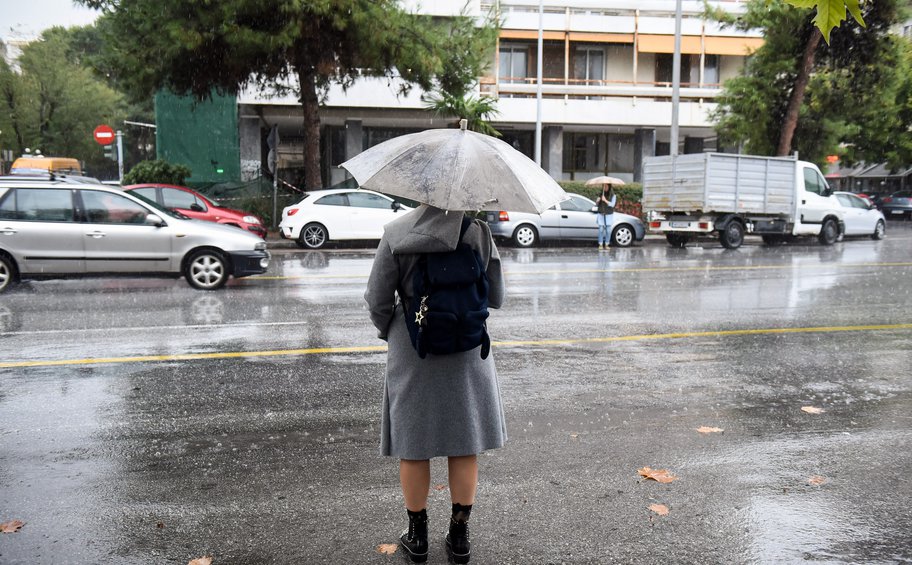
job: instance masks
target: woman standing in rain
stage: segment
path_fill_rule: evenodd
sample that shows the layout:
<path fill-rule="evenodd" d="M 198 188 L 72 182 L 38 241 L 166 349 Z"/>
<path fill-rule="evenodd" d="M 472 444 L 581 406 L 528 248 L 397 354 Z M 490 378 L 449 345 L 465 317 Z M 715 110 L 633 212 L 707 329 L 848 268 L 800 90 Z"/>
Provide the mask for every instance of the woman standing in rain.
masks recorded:
<path fill-rule="evenodd" d="M 599 246 L 599 250 L 607 250 L 610 242 L 611 234 L 611 229 L 613 225 L 613 215 L 617 197 L 614 192 L 612 184 L 605 183 L 602 192 L 596 200 L 597 210 L 598 242 Z"/>
<path fill-rule="evenodd" d="M 378 336 L 388 342 L 388 361 L 382 401 L 381 454 L 400 459 L 399 474 L 409 525 L 400 537 L 400 544 L 413 562 L 426 562 L 429 548 L 427 504 L 430 485 L 430 460 L 435 457 L 447 457 L 448 475 L 452 512 L 444 544 L 456 563 L 468 563 L 471 555 L 468 522 L 475 500 L 478 477 L 477 455 L 484 451 L 501 447 L 507 438 L 497 377 L 492 356 L 481 357 L 479 347 L 465 352 L 421 357 L 412 345 L 402 310 L 414 301 L 412 280 L 420 255 L 453 251 L 459 242 L 464 214 L 422 205 L 386 226 L 375 258 L 365 295 L 372 321 L 379 332 Z M 490 307 L 500 308 L 504 297 L 504 284 L 499 255 L 486 222 L 472 220 L 461 239 L 479 254 L 489 281 L 488 301 Z"/>

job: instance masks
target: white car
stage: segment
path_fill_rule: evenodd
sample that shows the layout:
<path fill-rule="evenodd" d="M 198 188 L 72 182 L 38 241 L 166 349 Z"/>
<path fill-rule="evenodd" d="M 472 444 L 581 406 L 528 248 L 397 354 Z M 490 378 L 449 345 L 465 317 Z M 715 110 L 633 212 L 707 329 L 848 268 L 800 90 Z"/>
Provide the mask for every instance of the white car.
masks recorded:
<path fill-rule="evenodd" d="M 845 228 L 844 235 L 850 236 L 857 235 L 866 235 L 875 240 L 883 239 L 885 232 L 885 219 L 883 213 L 875 208 L 874 205 L 852 193 L 844 192 L 834 192 L 835 196 L 844 210 L 844 220 Z"/>
<path fill-rule="evenodd" d="M 299 247 L 313 249 L 323 248 L 330 240 L 379 240 L 383 233 L 383 226 L 411 209 L 385 195 L 365 189 L 328 189 L 308 192 L 300 202 L 283 209 L 279 232 L 281 237 L 295 240 Z"/>

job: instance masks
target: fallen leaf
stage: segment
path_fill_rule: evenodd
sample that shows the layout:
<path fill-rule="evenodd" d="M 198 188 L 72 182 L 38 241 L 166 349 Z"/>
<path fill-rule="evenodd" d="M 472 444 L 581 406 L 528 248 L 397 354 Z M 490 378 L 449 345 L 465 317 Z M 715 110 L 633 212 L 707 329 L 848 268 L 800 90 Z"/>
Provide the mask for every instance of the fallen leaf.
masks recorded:
<path fill-rule="evenodd" d="M 19 520 L 13 520 L 5 523 L 0 523 L 0 532 L 5 533 L 17 533 L 19 529 L 23 527 L 25 523 Z"/>
<path fill-rule="evenodd" d="M 159 529 L 163 529 L 165 526 L 166 525 L 162 522 L 158 522 L 156 525 L 157 528 Z"/>
<path fill-rule="evenodd" d="M 824 412 L 824 410 L 820 408 L 812 406 L 805 406 L 800 409 L 803 411 L 810 414 L 820 414 Z"/>
<path fill-rule="evenodd" d="M 434 489 L 438 491 L 442 491 L 447 489 L 447 485 L 445 484 L 439 484 L 434 486 Z"/>
<path fill-rule="evenodd" d="M 819 486 L 824 484 L 828 482 L 828 478 L 818 475 L 812 475 L 808 480 L 808 484 L 815 486 Z"/>
<path fill-rule="evenodd" d="M 661 483 L 670 483 L 678 478 L 674 476 L 667 469 L 654 470 L 649 467 L 645 467 L 638 470 L 639 474 L 647 479 L 651 479 Z"/>
<path fill-rule="evenodd" d="M 213 558 L 210 556 L 206 556 L 191 560 L 187 565 L 211 565 Z"/>
<path fill-rule="evenodd" d="M 701 434 L 715 433 L 720 433 L 725 431 L 723 429 L 716 427 L 712 427 L 702 426 L 696 430 Z"/>
<path fill-rule="evenodd" d="M 579 436 L 579 434 L 577 433 L 573 433 L 569 436 L 573 439 L 577 439 Z"/>
<path fill-rule="evenodd" d="M 661 516 L 668 516 L 669 510 L 667 506 L 660 504 L 650 504 L 649 509 Z"/>
<path fill-rule="evenodd" d="M 392 555 L 396 552 L 398 548 L 398 544 L 381 544 L 377 547 L 377 551 L 382 554 L 388 555 Z"/>

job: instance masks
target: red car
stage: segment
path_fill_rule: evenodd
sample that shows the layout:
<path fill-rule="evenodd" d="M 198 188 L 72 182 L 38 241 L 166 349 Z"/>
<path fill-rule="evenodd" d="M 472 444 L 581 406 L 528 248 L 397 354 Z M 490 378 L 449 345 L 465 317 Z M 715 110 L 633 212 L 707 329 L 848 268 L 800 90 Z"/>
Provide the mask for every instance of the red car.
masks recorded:
<path fill-rule="evenodd" d="M 259 217 L 250 213 L 220 206 L 192 189 L 182 186 L 162 184 L 139 184 L 122 187 L 124 191 L 132 192 L 153 201 L 166 208 L 175 210 L 191 218 L 235 226 L 253 233 L 265 240 L 267 233 L 266 228 Z"/>

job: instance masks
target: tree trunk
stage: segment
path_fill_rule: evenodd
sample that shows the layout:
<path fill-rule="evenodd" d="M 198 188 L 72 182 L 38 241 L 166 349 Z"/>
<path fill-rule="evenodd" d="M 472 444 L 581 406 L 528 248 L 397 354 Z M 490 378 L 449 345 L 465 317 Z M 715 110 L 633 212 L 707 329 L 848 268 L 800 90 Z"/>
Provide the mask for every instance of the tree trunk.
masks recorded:
<path fill-rule="evenodd" d="M 320 141 L 320 121 L 318 113 L 319 103 L 316 88 L 314 72 L 309 68 L 299 68 L 297 73 L 300 85 L 300 101 L 303 113 L 304 153 L 305 178 L 304 183 L 305 190 L 317 190 L 323 187 L 321 174 Z"/>
<path fill-rule="evenodd" d="M 779 143 L 776 156 L 788 156 L 791 150 L 792 142 L 798 121 L 799 113 L 814 62 L 816 49 L 822 37 L 820 31 L 815 26 L 805 46 L 800 68 L 790 98 L 785 118 L 781 129 Z"/>

